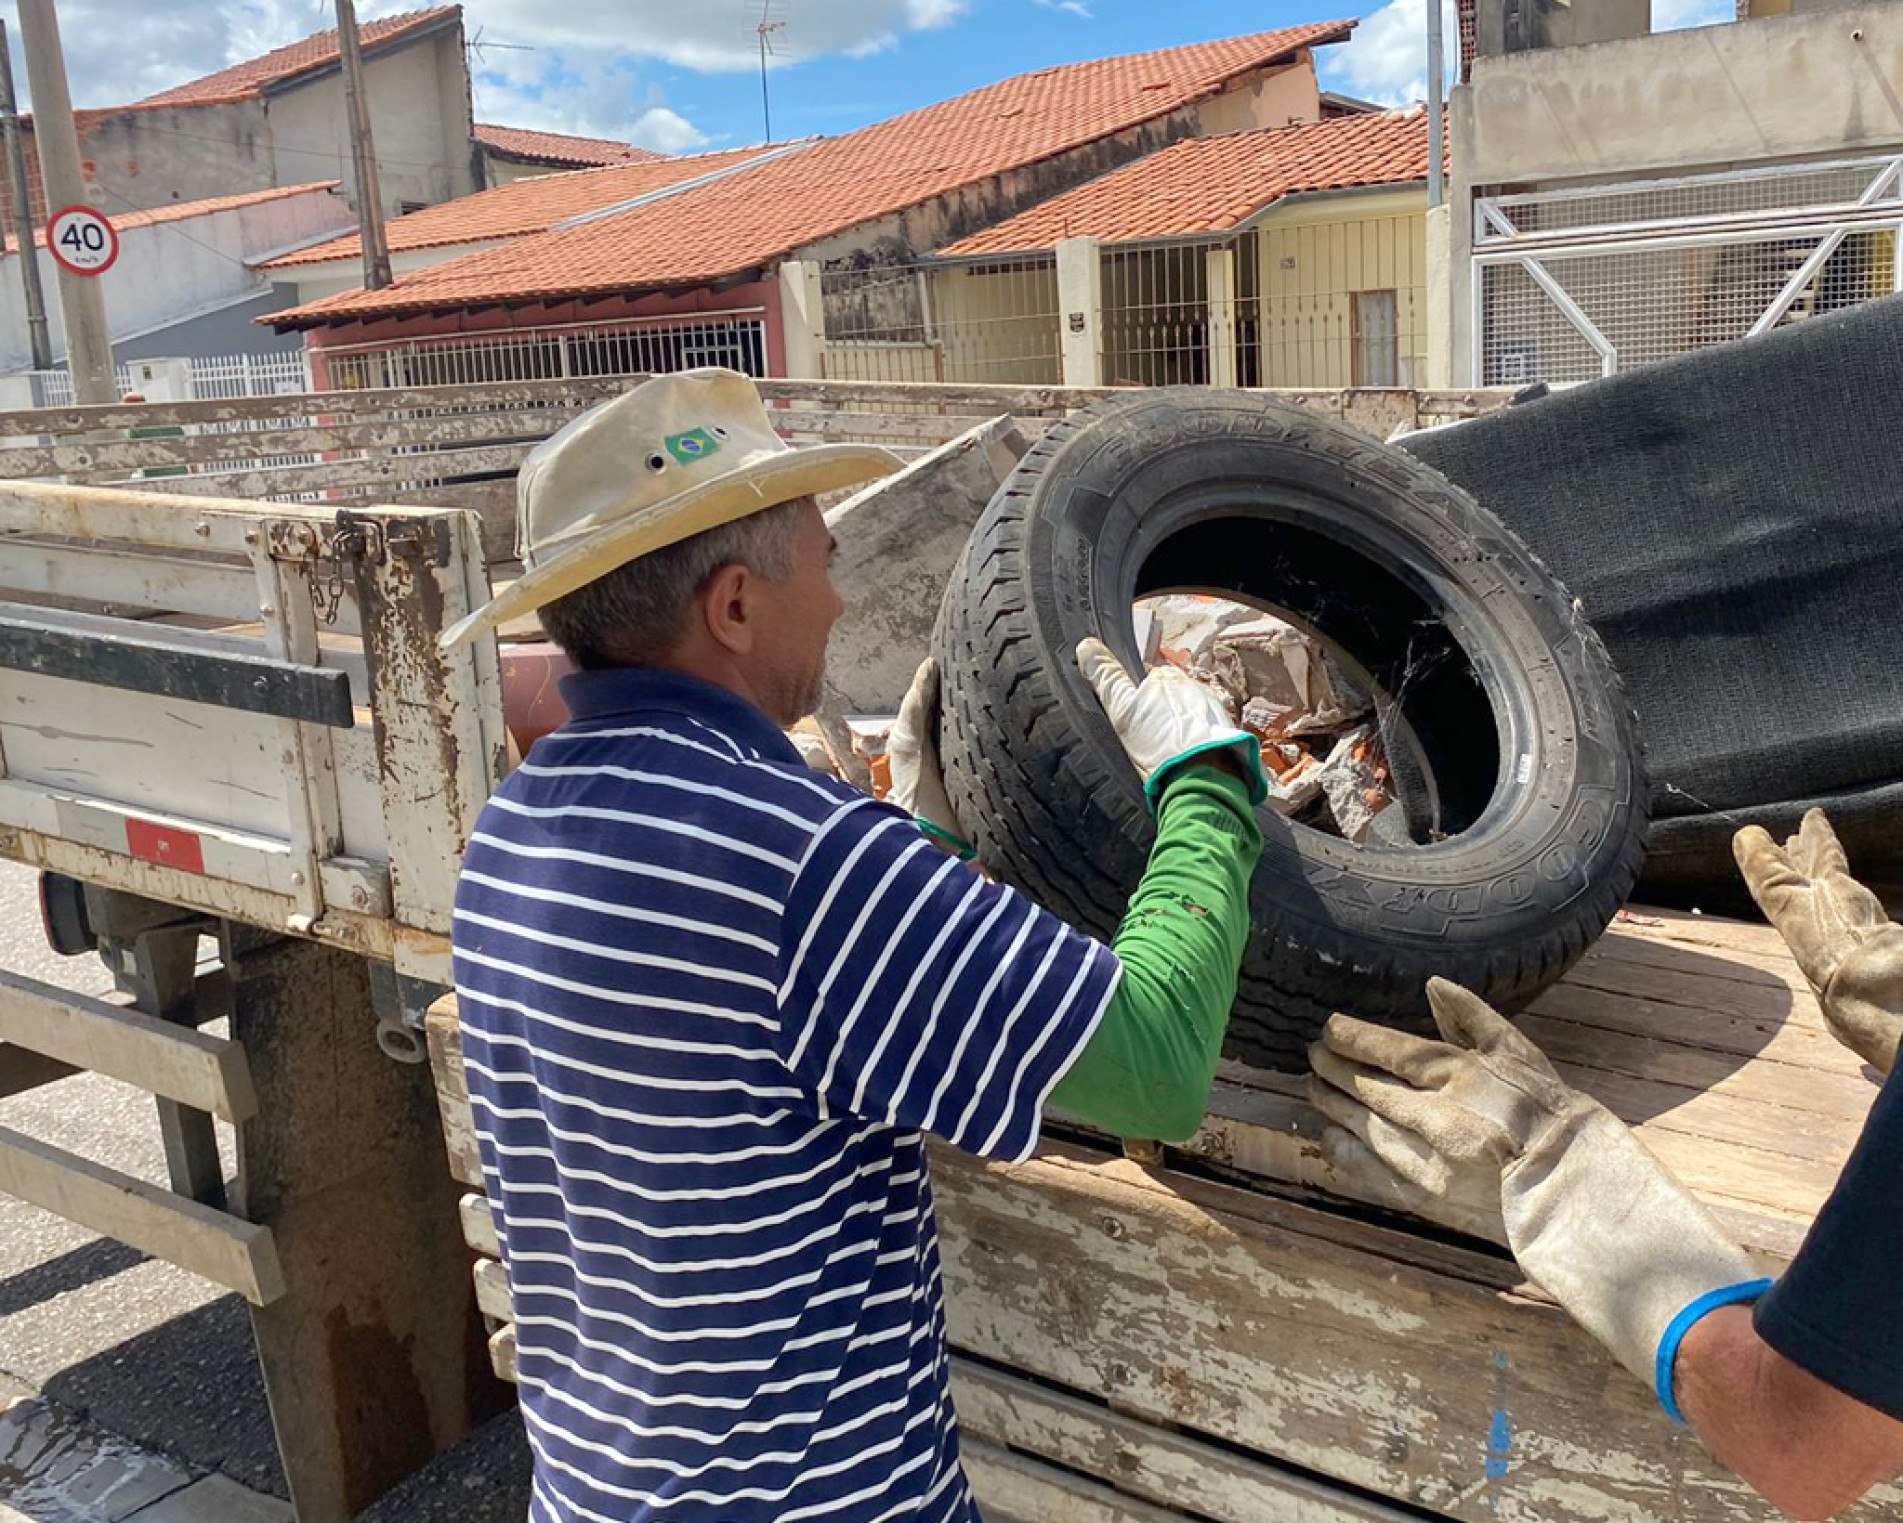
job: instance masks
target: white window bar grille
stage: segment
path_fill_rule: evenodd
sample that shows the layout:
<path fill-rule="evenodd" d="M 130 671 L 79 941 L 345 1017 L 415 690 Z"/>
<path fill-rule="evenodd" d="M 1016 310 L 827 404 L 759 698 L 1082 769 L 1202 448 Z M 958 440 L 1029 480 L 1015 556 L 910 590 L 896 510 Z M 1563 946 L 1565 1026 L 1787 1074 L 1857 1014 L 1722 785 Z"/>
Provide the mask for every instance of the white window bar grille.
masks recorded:
<path fill-rule="evenodd" d="M 1102 251 L 1104 381 L 1113 386 L 1211 385 L 1215 364 L 1210 351 L 1209 262 L 1211 243 L 1189 243 L 1128 248 L 1109 248 Z"/>
<path fill-rule="evenodd" d="M 758 308 L 740 312 L 598 324 L 558 325 L 493 333 L 322 348 L 316 368 L 321 385 L 334 390 L 470 385 L 511 381 L 655 374 L 713 365 L 729 367 L 755 377 L 766 375 L 765 325 Z"/>
<path fill-rule="evenodd" d="M 823 269 L 820 278 L 825 327 L 825 371 L 828 378 L 882 382 L 939 382 L 1053 385 L 1060 381 L 1058 297 L 1054 258 L 984 262 L 936 261 Z"/>
<path fill-rule="evenodd" d="M 1474 383 L 1494 385 L 1579 382 L 1769 330 L 1903 290 L 1903 158 L 1884 158 L 1572 191 L 1556 191 L 1478 200 L 1473 281 L 1477 336 L 1470 373 Z M 1624 224 L 1569 221 L 1581 207 L 1616 208 Z M 1688 207 L 1692 215 L 1674 222 L 1667 212 Z"/>

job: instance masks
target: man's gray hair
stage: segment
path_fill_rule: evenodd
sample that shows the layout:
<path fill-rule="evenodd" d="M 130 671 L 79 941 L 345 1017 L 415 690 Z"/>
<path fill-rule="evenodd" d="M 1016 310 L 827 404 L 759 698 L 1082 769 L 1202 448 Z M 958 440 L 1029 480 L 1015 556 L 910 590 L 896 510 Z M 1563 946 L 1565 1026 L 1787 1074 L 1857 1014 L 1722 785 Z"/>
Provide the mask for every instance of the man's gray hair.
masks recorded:
<path fill-rule="evenodd" d="M 542 627 L 579 668 L 656 665 L 684 636 L 694 599 L 710 577 L 723 567 L 738 563 L 768 581 L 782 581 L 793 574 L 795 541 L 809 497 L 800 497 L 703 532 L 631 561 L 540 609 Z"/>

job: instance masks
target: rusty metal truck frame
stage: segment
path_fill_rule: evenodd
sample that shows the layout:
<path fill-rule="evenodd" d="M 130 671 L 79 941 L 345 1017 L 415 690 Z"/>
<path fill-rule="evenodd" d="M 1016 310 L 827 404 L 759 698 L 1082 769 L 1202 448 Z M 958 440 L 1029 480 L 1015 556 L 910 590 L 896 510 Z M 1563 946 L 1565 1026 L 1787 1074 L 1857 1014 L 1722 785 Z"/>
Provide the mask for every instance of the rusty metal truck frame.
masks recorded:
<path fill-rule="evenodd" d="M 304 1523 L 348 1517 L 505 1399 L 488 1375 L 457 1220 L 424 1062 L 422 1010 L 449 983 L 448 934 L 460 850 L 505 761 L 497 654 L 490 641 L 441 656 L 436 635 L 489 593 L 476 515 L 452 508 L 325 508 L 146 494 L 114 488 L 0 483 L 0 854 L 84 883 L 63 914 L 108 955 L 119 995 L 94 1000 L 0 971 L 0 1095 L 86 1068 L 135 1084 L 157 1096 L 173 1189 L 164 1191 L 33 1138 L 0 1128 L 0 1189 L 210 1278 L 248 1298 L 289 1486 Z M 211 1118 L 236 1128 L 238 1188 L 227 1202 Z M 200 973 L 195 953 L 207 935 L 220 944 L 220 967 Z M 198 1029 L 226 1014 L 229 1039 Z"/>

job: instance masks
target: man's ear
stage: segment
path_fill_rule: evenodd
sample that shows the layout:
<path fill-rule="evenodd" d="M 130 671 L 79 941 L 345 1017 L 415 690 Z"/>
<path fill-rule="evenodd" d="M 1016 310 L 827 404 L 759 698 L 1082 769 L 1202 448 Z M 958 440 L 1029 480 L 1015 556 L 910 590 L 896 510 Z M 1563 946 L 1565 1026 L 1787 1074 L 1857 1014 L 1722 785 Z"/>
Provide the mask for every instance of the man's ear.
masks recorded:
<path fill-rule="evenodd" d="M 697 596 L 699 612 L 709 635 L 720 648 L 733 655 L 749 655 L 755 647 L 757 629 L 754 602 L 756 580 L 745 564 L 731 563 L 717 569 L 703 585 Z"/>

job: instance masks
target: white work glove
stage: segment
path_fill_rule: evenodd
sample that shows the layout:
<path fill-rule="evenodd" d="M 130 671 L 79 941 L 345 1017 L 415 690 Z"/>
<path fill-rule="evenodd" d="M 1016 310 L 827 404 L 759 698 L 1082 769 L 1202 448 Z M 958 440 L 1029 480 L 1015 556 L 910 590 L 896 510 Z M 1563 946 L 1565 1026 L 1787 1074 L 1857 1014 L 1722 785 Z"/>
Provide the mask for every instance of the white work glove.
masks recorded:
<path fill-rule="evenodd" d="M 1799 832 L 1780 848 L 1762 827 L 1745 827 L 1734 839 L 1734 854 L 1754 900 L 1785 941 L 1816 994 L 1828 1027 L 1841 1042 L 1887 1076 L 1895 1065 L 1903 1035 L 1903 927 L 1891 922 L 1877 896 L 1850 875 L 1845 852 L 1822 810 L 1813 809 L 1804 816 Z"/>
<path fill-rule="evenodd" d="M 1670 1380 L 1679 1341 L 1697 1318 L 1718 1305 L 1754 1299 L 1768 1288 L 1748 1258 L 1611 1113 L 1561 1080 L 1539 1048 L 1476 995 L 1438 978 L 1427 985 L 1440 1042 L 1336 1014 L 1311 1050 L 1310 1100 L 1330 1122 L 1323 1149 L 1334 1166 L 1357 1183 L 1373 1174 L 1376 1189 L 1422 1216 L 1467 1230 L 1484 1230 L 1490 1202 L 1497 1230 L 1530 1280 L 1556 1299 L 1628 1369 L 1655 1388 L 1668 1413 L 1678 1418 Z"/>
<path fill-rule="evenodd" d="M 1076 654 L 1079 669 L 1091 686 L 1141 780 L 1154 813 L 1161 785 L 1172 768 L 1198 755 L 1227 750 L 1238 760 L 1253 803 L 1260 804 L 1267 794 L 1257 737 L 1236 727 L 1219 697 L 1209 688 L 1170 666 L 1149 671 L 1140 683 L 1134 682 L 1103 641 L 1092 637 L 1080 642 Z"/>
<path fill-rule="evenodd" d="M 917 669 L 886 743 L 891 772 L 890 801 L 914 815 L 924 833 L 953 854 L 968 861 L 975 853 L 956 817 L 945 786 L 937 745 L 940 680 L 936 662 L 928 658 Z"/>

